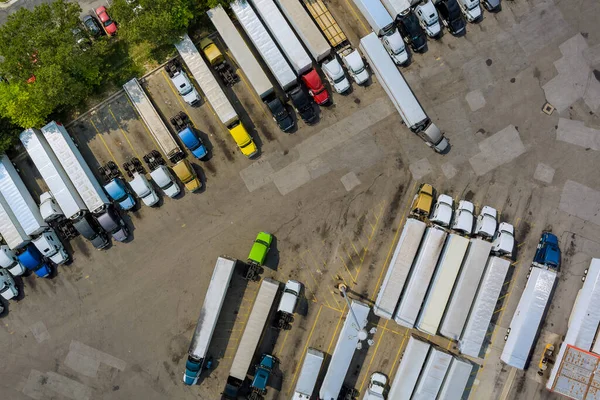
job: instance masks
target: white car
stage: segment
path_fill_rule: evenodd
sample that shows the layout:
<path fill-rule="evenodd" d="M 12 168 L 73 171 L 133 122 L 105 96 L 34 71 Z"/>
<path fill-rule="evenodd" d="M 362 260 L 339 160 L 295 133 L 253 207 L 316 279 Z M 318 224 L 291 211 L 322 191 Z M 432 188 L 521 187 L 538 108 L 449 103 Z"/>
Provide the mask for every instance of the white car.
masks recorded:
<path fill-rule="evenodd" d="M 431 213 L 430 221 L 434 223 L 443 227 L 448 227 L 452 221 L 453 211 L 453 198 L 449 196 L 444 194 L 440 194 L 434 207 L 432 214 Z"/>
<path fill-rule="evenodd" d="M 409 61 L 409 57 L 406 49 L 404 41 L 398 31 L 395 29 L 391 32 L 381 37 L 382 44 L 390 56 L 394 61 L 398 65 L 404 65 Z"/>
<path fill-rule="evenodd" d="M 457 0 L 458 4 L 461 10 L 468 22 L 475 22 L 479 21 L 482 17 L 482 12 L 479 0 Z"/>
<path fill-rule="evenodd" d="M 465 200 L 461 200 L 458 205 L 458 207 L 453 220 L 452 229 L 463 233 L 469 235 L 471 235 L 473 231 L 474 216 L 473 215 L 474 211 L 474 207 L 472 203 Z"/>
<path fill-rule="evenodd" d="M 512 254 L 514 247 L 515 240 L 514 237 L 514 227 L 510 224 L 505 222 L 501 222 L 492 243 L 492 252 L 499 255 L 505 255 L 512 258 Z"/>
<path fill-rule="evenodd" d="M 374 372 L 371 376 L 369 385 L 365 394 L 362 400 L 379 399 L 384 399 L 383 394 L 385 390 L 388 380 L 387 376 L 383 374 L 378 372 Z"/>
<path fill-rule="evenodd" d="M 338 93 L 344 93 L 348 91 L 351 87 L 349 82 L 345 75 L 344 71 L 336 56 L 333 59 L 329 61 L 322 64 L 322 68 L 328 80 L 334 89 Z"/>
<path fill-rule="evenodd" d="M 484 206 L 482 209 L 480 214 L 477 219 L 476 225 L 475 234 L 485 238 L 491 238 L 495 235 L 497 227 L 497 210 L 489 206 Z"/>
<path fill-rule="evenodd" d="M 342 57 L 343 62 L 353 80 L 359 85 L 363 84 L 368 80 L 369 76 L 362 58 L 358 50 L 353 50 L 352 52 Z"/>
<path fill-rule="evenodd" d="M 426 33 L 428 37 L 434 38 L 439 36 L 441 32 L 441 27 L 439 21 L 439 17 L 435 8 L 432 1 L 427 0 L 415 8 L 415 12 L 421 26 Z"/>

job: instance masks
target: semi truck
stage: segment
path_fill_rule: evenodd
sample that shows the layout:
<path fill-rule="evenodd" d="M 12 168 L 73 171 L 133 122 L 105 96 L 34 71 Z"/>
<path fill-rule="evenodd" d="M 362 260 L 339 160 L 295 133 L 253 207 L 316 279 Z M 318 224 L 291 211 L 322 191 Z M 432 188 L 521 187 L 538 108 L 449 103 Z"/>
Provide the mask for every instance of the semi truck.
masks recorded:
<path fill-rule="evenodd" d="M 490 325 L 502 287 L 510 265 L 510 261 L 497 257 L 493 256 L 488 259 L 486 270 L 478 290 L 467 320 L 460 338 L 458 346 L 460 352 L 466 355 L 474 357 L 479 357 L 480 352 Z"/>
<path fill-rule="evenodd" d="M 397 20 L 399 16 L 403 15 L 409 12 L 413 5 L 416 5 L 420 2 L 417 0 L 381 0 L 384 6 L 394 20 Z"/>
<path fill-rule="evenodd" d="M 296 306 L 302 289 L 302 285 L 300 282 L 293 280 L 288 280 L 283 291 L 277 310 L 278 317 L 277 318 L 276 327 L 280 329 L 291 329 L 290 323 L 292 322 Z"/>
<path fill-rule="evenodd" d="M 319 62 L 325 59 L 331 52 L 331 47 L 299 1 L 293 0 L 275 0 L 283 13 L 314 59 Z"/>
<path fill-rule="evenodd" d="M 255 373 L 254 377 L 250 386 L 251 391 L 251 395 L 249 396 L 249 400 L 262 400 L 264 395 L 266 395 L 268 382 L 272 371 L 275 367 L 278 361 L 275 357 L 269 354 L 263 354 L 258 365 L 256 367 Z"/>
<path fill-rule="evenodd" d="M 224 396 L 231 399 L 237 399 L 238 391 L 247 376 L 248 371 L 272 308 L 276 296 L 279 289 L 280 282 L 267 278 L 262 281 L 257 295 L 245 327 L 242 337 L 238 343 L 238 347 L 227 379 Z"/>
<path fill-rule="evenodd" d="M 505 338 L 505 344 L 500 359 L 506 364 L 518 369 L 524 370 L 528 365 L 532 351 L 535 346 L 539 332 L 542 320 L 544 319 L 557 278 L 557 271 L 543 267 L 533 266 L 531 270 L 525 287 L 507 331 Z"/>
<path fill-rule="evenodd" d="M 393 400 L 410 399 L 418 382 L 418 380 L 432 345 L 412 335 L 409 339 L 398 368 L 391 384 L 388 394 L 388 399 Z"/>
<path fill-rule="evenodd" d="M 258 150 L 255 144 L 240 120 L 235 110 L 232 105 L 194 44 L 186 33 L 181 41 L 175 44 L 177 50 L 206 97 L 220 121 L 226 127 L 241 151 L 244 155 L 250 158 L 258 155 Z"/>
<path fill-rule="evenodd" d="M 385 91 L 399 113 L 404 123 L 410 130 L 416 134 L 438 153 L 446 153 L 449 149 L 449 143 L 437 126 L 431 122 L 415 96 L 399 71 L 389 57 L 381 42 L 375 34 L 371 33 L 360 40 L 360 48 Z"/>
<path fill-rule="evenodd" d="M 454 340 L 458 340 L 462 332 L 470 309 L 475 297 L 476 292 L 484 272 L 491 249 L 491 243 L 480 239 L 471 239 L 469 248 L 463 263 L 458 279 L 456 280 L 450 301 L 447 306 L 440 328 L 440 333 L 447 338 Z"/>
<path fill-rule="evenodd" d="M 546 386 L 549 390 L 553 390 L 556 384 L 557 378 L 566 350 L 568 346 L 573 346 L 582 350 L 599 354 L 599 348 L 600 344 L 598 340 L 597 333 L 598 327 L 600 323 L 600 290 L 600 259 L 592 259 L 589 267 L 582 287 L 580 290 L 572 310 L 568 325 L 568 329 L 560 348 Z"/>
<path fill-rule="evenodd" d="M 239 78 L 226 60 L 224 55 L 213 40 L 208 37 L 204 37 L 200 43 L 200 47 L 209 64 L 219 75 L 221 79 L 226 86 L 231 86 L 238 82 Z"/>
<path fill-rule="evenodd" d="M 0 267 L 5 269 L 9 271 L 13 276 L 19 276 L 23 274 L 26 270 L 24 266 L 19 262 L 14 252 L 10 249 L 8 245 L 2 244 L 0 247 Z M 3 230 L 0 229 L 0 235 L 3 235 Z"/>
<path fill-rule="evenodd" d="M 392 319 L 394 315 L 401 294 L 426 228 L 426 223 L 412 218 L 408 218 L 401 234 L 377 297 L 374 307 L 374 314 L 382 318 Z"/>
<path fill-rule="evenodd" d="M 31 236 L 39 234 L 49 227 L 43 219 L 39 211 L 39 208 L 10 160 L 4 153 L 0 158 L 0 192 L 26 234 Z"/>
<path fill-rule="evenodd" d="M 422 306 L 429 283 L 438 263 L 439 256 L 444 246 L 447 234 L 445 230 L 434 226 L 427 227 L 418 254 L 415 259 L 413 268 L 408 279 L 395 314 L 394 319 L 398 324 L 412 329 L 416 321 Z"/>
<path fill-rule="evenodd" d="M 110 202 L 102 188 L 71 137 L 62 124 L 55 122 L 51 122 L 42 128 L 41 130 L 45 138 L 56 155 L 64 170 L 85 204 L 88 210 L 94 214 L 101 214 Z"/>
<path fill-rule="evenodd" d="M 319 392 L 319 398 L 325 400 L 337 399 L 339 395 L 359 341 L 359 332 L 364 329 L 367 324 L 367 319 L 370 312 L 370 307 L 366 304 L 356 300 L 352 300 L 351 305 L 351 311 L 353 315 L 347 314 L 338 339 L 330 360 L 328 368 Z"/>
<path fill-rule="evenodd" d="M 409 61 L 409 56 L 403 40 L 394 23 L 394 19 L 390 15 L 383 5 L 380 0 L 353 0 L 357 7 L 366 19 L 376 35 L 380 38 L 382 44 L 389 55 L 393 59 L 395 64 L 400 65 L 406 65 Z"/>
<path fill-rule="evenodd" d="M 193 336 L 189 347 L 183 380 L 186 385 L 195 385 L 199 378 L 207 356 L 210 342 L 220 314 L 221 309 L 225 299 L 236 264 L 236 260 L 222 256 L 217 259 L 208 287 Z"/>
<path fill-rule="evenodd" d="M 295 388 L 294 394 L 291 400 L 309 400 L 312 396 L 324 359 L 324 354 L 320 351 L 312 348 L 308 348 L 304 360 Z"/>
<path fill-rule="evenodd" d="M 436 335 L 453 288 L 467 250 L 470 243 L 468 239 L 457 234 L 450 234 L 447 240 L 439 260 L 439 265 L 433 276 L 428 292 L 416 325 L 416 329 L 431 335 Z"/>
<path fill-rule="evenodd" d="M 439 400 L 454 400 L 463 398 L 464 393 L 468 382 L 471 376 L 473 365 L 469 362 L 458 357 L 454 357 L 449 368 L 437 398 Z"/>
<path fill-rule="evenodd" d="M 77 219 L 81 214 L 86 212 L 87 208 L 81 197 L 73 185 L 66 172 L 41 132 L 36 129 L 27 129 L 21 133 L 20 140 L 49 189 L 54 199 L 57 203 L 65 217 L 69 219 Z"/>
<path fill-rule="evenodd" d="M 6 300 L 10 300 L 18 296 L 19 292 L 18 288 L 15 284 L 13 277 L 6 269 L 0 268 L 0 296 Z M 0 315 L 4 315 L 4 305 L 0 300 Z"/>

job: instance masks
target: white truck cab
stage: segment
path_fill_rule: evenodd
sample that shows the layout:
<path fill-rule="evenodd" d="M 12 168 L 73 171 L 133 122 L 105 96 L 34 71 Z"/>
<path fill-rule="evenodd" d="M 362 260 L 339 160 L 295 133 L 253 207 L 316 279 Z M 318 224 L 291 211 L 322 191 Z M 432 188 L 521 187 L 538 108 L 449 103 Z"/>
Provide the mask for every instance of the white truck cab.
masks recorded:
<path fill-rule="evenodd" d="M 180 70 L 171 77 L 171 81 L 178 91 L 183 98 L 185 102 L 193 106 L 200 103 L 200 97 L 198 93 L 183 70 Z"/>
<path fill-rule="evenodd" d="M 485 238 L 491 239 L 495 235 L 497 226 L 497 210 L 489 206 L 484 206 L 482 209 L 480 214 L 477 219 L 475 231 L 475 234 Z"/>
<path fill-rule="evenodd" d="M 432 148 L 438 153 L 442 154 L 446 153 L 449 149 L 449 143 L 448 139 L 444 136 L 440 129 L 433 123 L 430 123 L 427 128 L 417 133 L 425 142 L 427 146 Z"/>
<path fill-rule="evenodd" d="M 145 175 L 135 172 L 133 174 L 133 178 L 129 183 L 129 184 L 136 194 L 143 202 L 146 206 L 153 206 L 159 202 L 159 198 L 155 190 L 152 185 L 148 180 Z"/>
<path fill-rule="evenodd" d="M 428 0 L 424 0 L 426 1 L 416 7 L 415 12 L 419 21 L 420 25 L 429 37 L 434 38 L 439 36 L 441 32 L 441 27 L 439 23 L 439 18 L 433 2 Z"/>
<path fill-rule="evenodd" d="M 449 227 L 452 220 L 453 212 L 453 198 L 445 194 L 440 194 L 435 205 L 430 217 L 430 221 L 440 226 L 445 227 Z"/>
<path fill-rule="evenodd" d="M 344 93 L 348 91 L 351 87 L 349 82 L 345 75 L 344 71 L 341 65 L 336 56 L 328 62 L 323 62 L 322 68 L 325 73 L 327 78 L 331 85 L 337 93 Z"/>
<path fill-rule="evenodd" d="M 0 267 L 1 267 L 7 270 L 14 276 L 18 276 L 23 275 L 26 270 L 24 266 L 21 264 L 19 262 L 13 251 L 8 247 L 10 246 L 3 244 L 5 245 L 0 245 Z"/>
<path fill-rule="evenodd" d="M 5 300 L 9 300 L 14 298 L 14 297 L 18 296 L 19 292 L 16 286 L 13 278 L 10 273 L 6 270 L 0 267 L 0 294 Z"/>
<path fill-rule="evenodd" d="M 64 248 L 57 235 L 52 229 L 45 231 L 41 235 L 32 241 L 37 249 L 41 252 L 43 256 L 49 259 L 57 265 L 63 264 L 70 260 L 69 255 Z"/>
<path fill-rule="evenodd" d="M 457 0 L 459 6 L 461 10 L 468 22 L 475 22 L 479 21 L 482 17 L 482 11 L 479 0 Z"/>
<path fill-rule="evenodd" d="M 387 376 L 383 374 L 378 372 L 374 372 L 371 376 L 369 385 L 362 400 L 382 400 L 386 398 L 383 396 L 388 380 Z"/>
<path fill-rule="evenodd" d="M 499 227 L 493 239 L 492 246 L 492 252 L 499 255 L 504 255 L 512 258 L 512 254 L 514 247 L 515 240 L 514 237 L 514 227 L 510 224 L 505 222 L 501 222 Z"/>
<path fill-rule="evenodd" d="M 164 165 L 159 165 L 157 168 L 150 172 L 150 175 L 154 181 L 162 190 L 165 194 L 171 198 L 176 197 L 181 191 L 181 189 L 168 167 Z"/>
<path fill-rule="evenodd" d="M 393 29 L 381 37 L 382 44 L 390 56 L 394 61 L 398 65 L 405 65 L 409 60 L 408 52 L 406 50 L 405 44 L 400 34 L 396 28 Z"/>
<path fill-rule="evenodd" d="M 459 204 L 453 220 L 452 229 L 463 233 L 469 235 L 473 234 L 474 212 L 474 208 L 473 203 L 465 200 L 461 200 Z"/>
<path fill-rule="evenodd" d="M 55 200 L 51 192 L 45 192 L 40 195 L 40 211 L 41 215 L 45 222 L 50 222 L 58 219 L 64 215 L 63 211 Z"/>
<path fill-rule="evenodd" d="M 299 282 L 294 280 L 288 280 L 285 286 L 277 311 L 285 314 L 292 315 L 294 314 L 295 308 L 303 285 Z"/>
<path fill-rule="evenodd" d="M 343 62 L 353 80 L 359 85 L 363 84 L 368 81 L 369 75 L 359 51 L 355 49 L 351 52 L 343 56 L 342 57 Z"/>

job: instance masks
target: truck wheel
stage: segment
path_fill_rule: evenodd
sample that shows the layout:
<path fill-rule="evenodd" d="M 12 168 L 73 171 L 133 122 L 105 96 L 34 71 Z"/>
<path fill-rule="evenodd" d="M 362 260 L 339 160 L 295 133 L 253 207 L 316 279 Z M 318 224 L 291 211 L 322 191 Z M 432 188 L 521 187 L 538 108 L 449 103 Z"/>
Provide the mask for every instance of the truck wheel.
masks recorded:
<path fill-rule="evenodd" d="M 5 317 L 8 313 L 8 305 L 6 300 L 2 298 L 0 298 L 0 318 Z"/>

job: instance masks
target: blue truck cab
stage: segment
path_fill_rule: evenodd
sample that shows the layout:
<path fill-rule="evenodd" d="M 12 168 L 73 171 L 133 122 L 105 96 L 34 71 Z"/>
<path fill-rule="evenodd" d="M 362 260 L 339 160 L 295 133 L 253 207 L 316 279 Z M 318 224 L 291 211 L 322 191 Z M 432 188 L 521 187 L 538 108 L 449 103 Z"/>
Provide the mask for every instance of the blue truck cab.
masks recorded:
<path fill-rule="evenodd" d="M 199 379 L 202 369 L 203 359 L 198 360 L 190 356 L 186 362 L 185 372 L 184 375 L 183 380 L 186 385 L 195 385 Z"/>
<path fill-rule="evenodd" d="M 560 265 L 561 254 L 558 243 L 558 238 L 553 234 L 549 232 L 543 232 L 537 247 L 533 262 L 540 265 L 557 270 Z"/>
<path fill-rule="evenodd" d="M 26 268 L 35 272 L 36 275 L 42 278 L 50 276 L 51 270 L 50 266 L 46 263 L 44 258 L 40 252 L 33 243 L 29 243 L 24 249 L 24 250 L 17 255 L 17 258 L 22 265 Z"/>
<path fill-rule="evenodd" d="M 201 159 L 207 156 L 208 152 L 207 148 L 199 137 L 196 132 L 189 126 L 177 133 L 182 142 L 196 158 Z"/>
<path fill-rule="evenodd" d="M 113 200 L 117 202 L 122 209 L 126 211 L 131 209 L 135 206 L 136 202 L 132 195 L 130 194 L 124 181 L 119 178 L 113 178 L 108 184 L 104 185 L 104 189 Z"/>
<path fill-rule="evenodd" d="M 277 363 L 277 359 L 271 355 L 267 354 L 263 354 L 261 358 L 260 362 L 257 366 L 254 378 L 251 387 L 252 391 L 257 393 L 263 396 L 266 394 L 266 389 L 270 375 L 271 371 L 275 368 L 275 364 Z"/>

